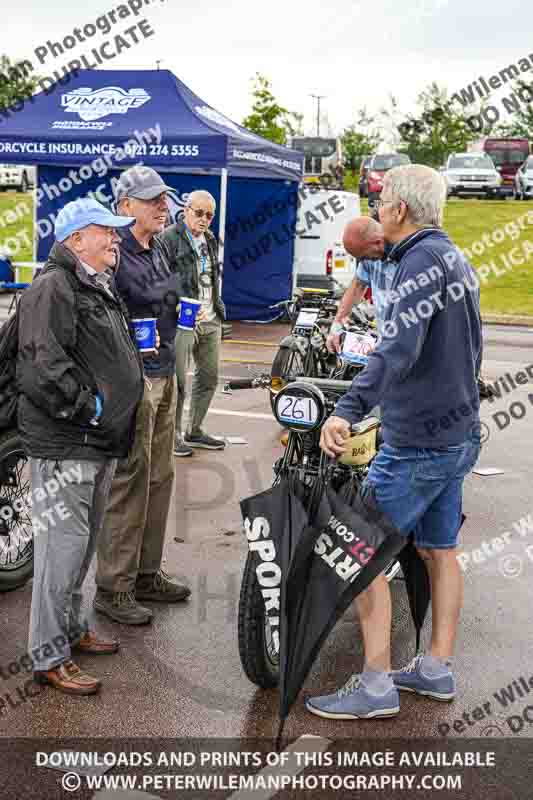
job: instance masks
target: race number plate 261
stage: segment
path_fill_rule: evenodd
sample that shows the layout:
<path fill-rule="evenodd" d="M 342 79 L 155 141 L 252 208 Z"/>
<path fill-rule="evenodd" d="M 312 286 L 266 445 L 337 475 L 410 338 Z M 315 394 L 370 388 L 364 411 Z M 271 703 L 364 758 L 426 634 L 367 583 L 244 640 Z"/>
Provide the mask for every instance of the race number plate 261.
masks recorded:
<path fill-rule="evenodd" d="M 279 399 L 278 406 L 278 418 L 284 422 L 306 426 L 315 425 L 318 419 L 319 413 L 318 407 L 315 400 L 310 397 L 302 397 L 285 394 Z"/>

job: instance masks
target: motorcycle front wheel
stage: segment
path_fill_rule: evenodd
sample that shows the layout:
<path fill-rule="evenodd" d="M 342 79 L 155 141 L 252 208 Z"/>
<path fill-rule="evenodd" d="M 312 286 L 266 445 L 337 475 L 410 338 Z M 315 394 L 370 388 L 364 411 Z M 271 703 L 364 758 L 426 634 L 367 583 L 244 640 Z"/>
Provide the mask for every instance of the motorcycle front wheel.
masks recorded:
<path fill-rule="evenodd" d="M 272 363 L 271 372 L 273 383 L 277 383 L 279 390 L 285 385 L 287 378 L 296 378 L 305 376 L 305 371 L 304 358 L 300 352 L 286 347 L 280 347 L 277 352 Z M 270 400 L 272 411 L 274 410 L 275 393 L 270 393 Z"/>
<path fill-rule="evenodd" d="M 248 553 L 243 574 L 239 602 L 238 625 L 238 641 L 240 660 L 246 675 L 251 682 L 260 687 L 266 689 L 276 687 L 279 681 L 279 649 L 276 645 L 271 627 L 265 609 L 264 602 L 256 574 L 256 567 L 259 562 L 256 555 Z"/>

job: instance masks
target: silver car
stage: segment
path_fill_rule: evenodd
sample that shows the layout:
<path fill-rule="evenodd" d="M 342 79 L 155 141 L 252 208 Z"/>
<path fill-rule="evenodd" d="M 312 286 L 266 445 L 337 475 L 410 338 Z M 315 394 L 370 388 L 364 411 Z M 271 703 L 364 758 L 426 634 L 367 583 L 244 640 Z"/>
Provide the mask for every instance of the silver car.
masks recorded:
<path fill-rule="evenodd" d="M 21 192 L 26 192 L 35 185 L 35 166 L 0 164 L 0 189 L 14 188 Z"/>
<path fill-rule="evenodd" d="M 449 156 L 443 173 L 448 187 L 448 197 L 455 196 L 482 196 L 490 198 L 500 197 L 501 192 L 500 187 L 502 183 L 502 179 L 493 162 L 489 156 L 481 154 L 462 153 L 460 154 L 453 154 Z"/>
<path fill-rule="evenodd" d="M 524 200 L 529 198 L 533 198 L 533 156 L 529 156 L 520 168 L 516 171 L 514 182 L 514 198 Z"/>

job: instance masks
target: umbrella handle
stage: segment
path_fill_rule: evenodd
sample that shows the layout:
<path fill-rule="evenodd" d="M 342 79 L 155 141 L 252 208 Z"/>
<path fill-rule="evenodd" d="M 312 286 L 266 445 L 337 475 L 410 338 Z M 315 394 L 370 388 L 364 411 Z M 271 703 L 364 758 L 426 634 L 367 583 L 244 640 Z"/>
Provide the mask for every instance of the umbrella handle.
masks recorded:
<path fill-rule="evenodd" d="M 319 463 L 318 472 L 313 488 L 309 505 L 309 520 L 312 525 L 322 497 L 324 493 L 327 479 L 327 473 L 329 457 L 322 451 Z"/>

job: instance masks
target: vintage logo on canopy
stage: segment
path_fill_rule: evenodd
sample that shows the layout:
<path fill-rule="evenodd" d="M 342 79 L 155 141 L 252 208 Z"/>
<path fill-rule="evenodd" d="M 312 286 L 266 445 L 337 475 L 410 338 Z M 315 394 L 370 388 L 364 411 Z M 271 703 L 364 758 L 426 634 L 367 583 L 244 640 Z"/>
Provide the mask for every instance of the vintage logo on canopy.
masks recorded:
<path fill-rule="evenodd" d="M 230 130 L 234 133 L 240 136 L 246 136 L 253 139 L 258 138 L 253 134 L 240 127 L 221 113 L 210 107 L 205 105 L 203 106 L 195 106 L 195 112 L 215 123 Z"/>
<path fill-rule="evenodd" d="M 99 119 L 112 114 L 126 114 L 130 109 L 139 108 L 152 98 L 145 90 L 140 88 L 134 88 L 127 91 L 120 87 L 104 87 L 94 90 L 90 88 L 79 88 L 61 95 L 61 104 L 65 112 L 78 114 L 81 119 L 86 121 Z"/>

